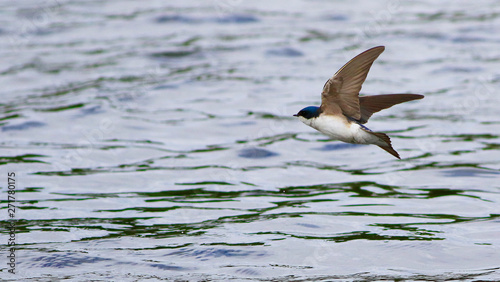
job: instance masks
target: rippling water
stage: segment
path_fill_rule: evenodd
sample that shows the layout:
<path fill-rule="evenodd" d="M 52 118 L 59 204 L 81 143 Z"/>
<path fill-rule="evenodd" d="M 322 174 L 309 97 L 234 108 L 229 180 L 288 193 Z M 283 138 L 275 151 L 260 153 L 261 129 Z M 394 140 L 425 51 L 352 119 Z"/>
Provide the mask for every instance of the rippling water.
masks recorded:
<path fill-rule="evenodd" d="M 1 225 L 8 226 L 6 172 L 16 172 L 16 275 L 7 272 L 7 248 L 2 248 L 1 279 L 48 279 L 150 281 L 166 279 L 287 281 L 322 280 L 500 280 L 500 95 L 500 11 L 498 1 L 253 1 L 233 0 L 197 1 L 75 1 L 49 0 L 0 3 L 1 158 L 3 166 Z M 318 104 L 323 83 L 344 63 L 358 53 L 376 45 L 386 45 L 386 50 L 376 61 L 363 88 L 363 94 L 420 93 L 426 96 L 423 100 L 402 104 L 374 115 L 368 124 L 371 129 L 388 133 L 403 159 L 399 161 L 379 148 L 332 141 L 292 117 L 302 107 Z M 7 244 L 8 230 L 3 228 L 1 244 Z"/>

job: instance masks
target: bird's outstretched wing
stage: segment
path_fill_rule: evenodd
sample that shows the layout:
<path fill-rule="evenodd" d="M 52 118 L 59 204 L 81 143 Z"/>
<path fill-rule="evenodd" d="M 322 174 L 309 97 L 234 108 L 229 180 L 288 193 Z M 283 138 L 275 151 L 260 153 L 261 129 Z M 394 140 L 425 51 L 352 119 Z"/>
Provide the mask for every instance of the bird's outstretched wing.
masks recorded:
<path fill-rule="evenodd" d="M 394 105 L 405 102 L 424 98 L 424 96 L 419 94 L 382 94 L 384 95 L 379 95 L 365 96 L 359 97 L 360 108 L 361 118 L 357 120 L 361 123 L 366 123 L 373 113 L 377 112 L 381 110 L 386 109 Z"/>
<path fill-rule="evenodd" d="M 378 46 L 363 52 L 352 59 L 336 72 L 333 77 L 328 80 L 325 84 L 322 93 L 322 98 L 321 111 L 327 113 L 338 114 L 339 108 L 343 114 L 354 119 L 359 120 L 361 119 L 361 114 L 359 100 L 359 95 L 362 85 L 366 78 L 371 66 L 376 58 L 384 51 L 385 47 L 383 46 Z"/>

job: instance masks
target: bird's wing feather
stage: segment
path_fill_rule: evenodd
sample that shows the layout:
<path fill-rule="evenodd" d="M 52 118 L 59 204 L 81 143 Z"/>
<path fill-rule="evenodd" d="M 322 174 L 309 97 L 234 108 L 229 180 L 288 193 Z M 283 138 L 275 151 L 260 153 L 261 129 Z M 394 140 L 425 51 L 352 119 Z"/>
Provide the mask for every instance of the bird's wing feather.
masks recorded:
<path fill-rule="evenodd" d="M 384 95 L 363 96 L 359 98 L 360 112 L 361 116 L 359 120 L 360 123 L 366 123 L 373 113 L 377 112 L 381 110 L 386 109 L 394 105 L 405 102 L 418 99 L 421 99 L 425 96 L 418 94 L 382 94 Z"/>
<path fill-rule="evenodd" d="M 359 93 L 369 71 L 371 66 L 376 58 L 386 49 L 382 46 L 378 46 L 370 49 L 358 55 L 352 59 L 336 72 L 334 76 L 327 81 L 322 92 L 322 101 L 321 110 L 327 113 L 336 108 L 332 105 L 336 104 L 341 109 L 343 114 L 354 119 L 359 120 L 361 117 L 359 102 Z"/>

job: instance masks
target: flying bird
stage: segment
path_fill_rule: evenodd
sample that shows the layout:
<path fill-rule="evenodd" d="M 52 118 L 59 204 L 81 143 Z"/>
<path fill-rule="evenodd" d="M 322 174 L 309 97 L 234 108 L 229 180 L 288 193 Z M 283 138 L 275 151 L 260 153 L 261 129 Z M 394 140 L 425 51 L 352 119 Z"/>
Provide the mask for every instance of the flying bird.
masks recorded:
<path fill-rule="evenodd" d="M 377 46 L 363 52 L 352 59 L 336 72 L 325 84 L 321 96 L 321 107 L 311 106 L 304 108 L 294 115 L 305 124 L 334 139 L 348 143 L 359 144 L 374 144 L 396 157 L 400 159 L 398 152 L 392 147 L 390 138 L 384 133 L 372 131 L 364 125 L 372 115 L 372 114 L 397 104 L 418 99 L 422 99 L 425 96 L 417 94 L 389 94 L 366 96 L 358 96 L 372 64 L 384 50 L 385 46 Z"/>

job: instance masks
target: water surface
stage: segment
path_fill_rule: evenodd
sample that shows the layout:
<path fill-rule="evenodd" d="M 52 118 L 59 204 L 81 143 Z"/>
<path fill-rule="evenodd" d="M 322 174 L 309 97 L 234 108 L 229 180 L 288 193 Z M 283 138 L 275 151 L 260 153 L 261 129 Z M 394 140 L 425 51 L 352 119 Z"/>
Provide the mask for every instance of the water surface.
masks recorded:
<path fill-rule="evenodd" d="M 500 280 L 500 117 L 498 113 L 500 81 L 500 17 L 497 1 L 410 2 L 400 1 L 205 1 L 45 1 L 1 3 L 0 110 L 2 174 L 13 170 L 17 175 L 17 274 L 12 275 L 2 262 L 1 279 L 24 280 L 56 279 L 106 281 L 207 280 L 293 281 L 316 280 L 496 280 Z M 423 100 L 402 104 L 374 115 L 367 126 L 373 130 L 387 132 L 403 160 L 398 160 L 375 146 L 353 145 L 332 141 L 292 117 L 302 107 L 318 104 L 323 83 L 354 55 L 379 44 L 387 48 L 373 66 L 362 91 L 367 94 L 420 93 L 426 96 Z M 4 181 L 1 211 L 2 227 L 7 225 L 7 195 Z M 2 228 L 2 243 L 7 244 L 8 230 Z"/>

